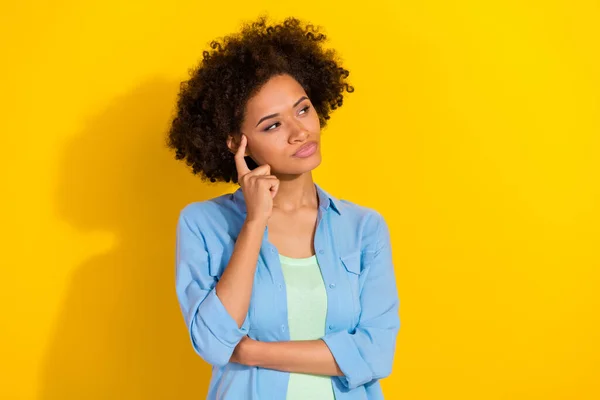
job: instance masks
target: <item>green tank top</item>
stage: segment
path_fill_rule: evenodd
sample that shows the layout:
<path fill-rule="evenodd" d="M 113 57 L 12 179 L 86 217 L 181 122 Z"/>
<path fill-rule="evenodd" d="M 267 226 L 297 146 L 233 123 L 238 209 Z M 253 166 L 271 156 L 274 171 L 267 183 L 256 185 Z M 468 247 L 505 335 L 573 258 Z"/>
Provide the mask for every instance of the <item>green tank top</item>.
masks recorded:
<path fill-rule="evenodd" d="M 291 340 L 314 340 L 322 338 L 325 333 L 327 306 L 327 296 L 319 265 L 315 255 L 307 258 L 293 258 L 279 255 L 286 286 L 288 313 L 289 334 Z M 290 373 L 287 395 L 286 400 L 335 400 L 331 377 L 327 376 L 296 373 Z"/>

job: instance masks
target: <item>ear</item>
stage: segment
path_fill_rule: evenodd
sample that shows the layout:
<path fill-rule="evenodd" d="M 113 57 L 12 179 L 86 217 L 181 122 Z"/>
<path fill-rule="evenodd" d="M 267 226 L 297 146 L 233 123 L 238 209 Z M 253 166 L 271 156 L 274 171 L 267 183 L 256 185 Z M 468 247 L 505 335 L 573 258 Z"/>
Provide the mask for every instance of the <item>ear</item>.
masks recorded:
<path fill-rule="evenodd" d="M 227 138 L 227 145 L 231 153 L 234 154 L 236 153 L 237 145 L 234 144 L 234 138 L 230 133 Z"/>
<path fill-rule="evenodd" d="M 240 143 L 238 138 L 242 136 L 229 134 L 227 138 L 227 145 L 231 153 L 234 154 L 236 153 L 239 147 Z M 245 152 L 245 156 L 250 156 L 248 148 L 248 144 L 247 143 Z"/>

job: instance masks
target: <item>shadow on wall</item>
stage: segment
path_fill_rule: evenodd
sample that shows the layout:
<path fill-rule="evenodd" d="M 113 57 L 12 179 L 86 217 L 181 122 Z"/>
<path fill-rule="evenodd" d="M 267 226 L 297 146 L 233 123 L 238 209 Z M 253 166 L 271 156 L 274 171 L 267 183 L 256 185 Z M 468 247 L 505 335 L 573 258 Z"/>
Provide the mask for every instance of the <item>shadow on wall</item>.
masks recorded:
<path fill-rule="evenodd" d="M 144 83 L 130 93 L 113 101 L 108 108 L 88 121 L 85 129 L 66 143 L 59 177 L 60 181 L 56 198 L 58 212 L 61 218 L 83 233 L 98 231 L 115 233 L 116 244 L 108 253 L 92 257 L 78 267 L 69 283 L 43 366 L 40 398 L 56 400 L 81 399 L 154 399 L 205 398 L 212 369 L 193 351 L 175 293 L 174 273 L 176 221 L 180 210 L 186 203 L 207 199 L 232 190 L 230 186 L 205 184 L 166 148 L 164 141 L 179 86 L 178 82 L 156 79 Z"/>

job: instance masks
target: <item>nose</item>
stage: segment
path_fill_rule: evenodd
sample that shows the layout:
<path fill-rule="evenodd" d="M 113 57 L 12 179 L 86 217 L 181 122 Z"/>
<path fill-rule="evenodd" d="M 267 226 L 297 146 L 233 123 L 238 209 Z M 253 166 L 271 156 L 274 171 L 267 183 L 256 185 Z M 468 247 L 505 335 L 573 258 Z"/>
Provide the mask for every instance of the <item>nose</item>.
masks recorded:
<path fill-rule="evenodd" d="M 292 120 L 290 124 L 291 125 L 290 140 L 291 142 L 300 141 L 304 141 L 309 136 L 309 132 L 308 131 L 302 123 L 302 122 L 294 118 L 292 118 Z"/>

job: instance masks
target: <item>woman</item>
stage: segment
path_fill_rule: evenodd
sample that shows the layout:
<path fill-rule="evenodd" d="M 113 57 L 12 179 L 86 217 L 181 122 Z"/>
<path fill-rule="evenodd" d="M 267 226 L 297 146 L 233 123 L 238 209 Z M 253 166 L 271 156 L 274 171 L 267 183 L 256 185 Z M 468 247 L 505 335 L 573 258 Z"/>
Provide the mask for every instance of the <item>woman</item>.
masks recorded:
<path fill-rule="evenodd" d="M 211 43 L 212 52 L 205 52 L 201 63 L 182 86 L 168 140 L 178 159 L 184 159 L 204 180 L 238 183 L 241 187 L 232 193 L 187 205 L 180 213 L 177 231 L 176 290 L 194 350 L 213 367 L 208 399 L 383 399 L 379 381 L 391 373 L 396 337 L 400 325 L 398 300 L 387 223 L 377 211 L 332 196 L 313 181 L 312 172 L 321 162 L 320 134 L 332 110 L 342 105 L 343 91 L 353 91 L 346 81 L 349 72 L 340 66 L 334 52 L 320 47 L 327 38 L 311 25 L 303 28 L 295 17 L 286 19 L 283 24 L 268 26 L 264 16 L 253 23 L 244 25 L 240 33 Z"/>

